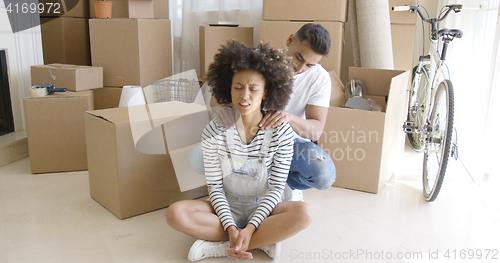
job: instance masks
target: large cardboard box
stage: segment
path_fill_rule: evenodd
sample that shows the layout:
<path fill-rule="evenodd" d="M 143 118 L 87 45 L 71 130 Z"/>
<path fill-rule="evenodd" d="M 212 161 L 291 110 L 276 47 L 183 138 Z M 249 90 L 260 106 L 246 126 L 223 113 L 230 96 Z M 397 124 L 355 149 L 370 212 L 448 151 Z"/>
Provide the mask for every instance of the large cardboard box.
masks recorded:
<path fill-rule="evenodd" d="M 166 77 L 172 75 L 172 62 L 171 33 L 170 20 L 166 19 L 90 19 L 90 32 L 92 56 L 92 66 L 103 66 L 104 74 L 104 86 L 121 87 L 127 85 L 138 85 L 143 87 Z"/>
<path fill-rule="evenodd" d="M 88 151 L 90 192 L 91 197 L 118 217 L 122 219 L 166 207 L 178 200 L 198 198 L 208 194 L 206 185 L 199 186 L 186 191 L 181 191 L 178 178 L 182 171 L 176 173 L 172 153 L 178 144 L 189 143 L 181 139 L 181 134 L 193 132 L 192 130 L 185 130 L 174 123 L 168 127 L 164 125 L 158 126 L 153 132 L 159 128 L 159 137 L 153 141 L 154 147 L 162 147 L 164 153 L 156 152 L 156 154 L 146 153 L 139 146 L 141 139 L 137 140 L 135 127 L 139 123 L 133 120 L 133 115 L 129 118 L 129 107 L 118 108 L 95 111 L 90 111 L 85 114 L 85 127 Z M 167 146 L 163 138 L 169 136 L 170 131 L 176 131 L 180 133 L 173 137 L 179 136 L 177 141 Z M 186 163 L 180 167 L 186 172 L 190 172 L 185 169 L 190 169 L 187 158 L 183 158 Z M 159 119 L 146 120 L 148 126 Z M 205 180 L 204 176 L 196 174 L 197 179 Z M 200 134 L 195 139 L 201 141 L 201 131 L 195 131 Z M 159 112 L 159 114 L 172 112 L 172 107 L 170 110 Z M 186 118 L 191 124 L 194 119 Z M 183 154 L 189 156 L 189 150 Z M 152 147 L 145 147 L 146 152 Z M 174 108 L 182 108 L 176 104 Z M 153 106 L 149 105 L 150 111 Z M 151 116 L 156 116 L 152 112 Z M 142 128 L 139 132 L 144 132 Z"/>
<path fill-rule="evenodd" d="M 209 66 L 213 61 L 214 56 L 218 51 L 221 47 L 221 45 L 225 45 L 229 40 L 236 40 L 248 46 L 253 46 L 253 27 L 247 27 L 215 26 L 199 26 L 199 37 L 200 59 L 200 76 L 204 81 Z"/>
<path fill-rule="evenodd" d="M 80 66 L 76 65 L 60 64 L 55 64 L 31 66 L 31 85 L 33 86 L 45 83 L 53 83 L 56 88 L 65 88 L 69 91 L 81 91 L 103 87 L 103 67 Z"/>
<path fill-rule="evenodd" d="M 301 0 L 263 0 L 263 20 L 279 20 L 314 21 L 333 21 L 346 22 L 347 20 L 348 0 L 311 0 L 307 1 Z"/>
<path fill-rule="evenodd" d="M 44 64 L 60 63 L 64 64 L 83 65 L 91 65 L 90 50 L 89 34 L 88 19 L 80 18 L 61 17 L 59 18 L 40 18 L 43 50 Z"/>
<path fill-rule="evenodd" d="M 43 12 L 39 14 L 42 17 L 68 17 L 89 18 L 89 0 L 39 0 L 38 2 L 41 8 L 43 4 Z"/>
<path fill-rule="evenodd" d="M 153 0 L 120 0 L 118 1 L 114 0 L 112 7 L 112 18 L 155 18 L 154 4 Z M 95 18 L 94 0 L 89 0 L 89 12 L 91 18 Z"/>
<path fill-rule="evenodd" d="M 122 87 L 103 87 L 94 90 L 94 98 L 95 110 L 98 110 L 112 108 L 117 108 L 119 105 L 120 100 L 122 91 Z"/>
<path fill-rule="evenodd" d="M 273 21 L 272 21 L 261 21 L 260 38 L 261 41 L 268 41 L 273 47 L 285 49 L 286 47 L 286 41 L 289 36 L 296 33 L 302 26 L 308 22 Z M 330 32 L 331 44 L 331 48 L 329 54 L 321 59 L 319 63 L 328 71 L 334 71 L 341 75 L 341 71 L 343 47 L 344 27 L 344 23 L 340 22 L 317 22 Z"/>
<path fill-rule="evenodd" d="M 167 19 L 169 19 L 169 0 L 153 0 L 154 2 L 154 18 Z"/>
<path fill-rule="evenodd" d="M 419 0 L 389 0 L 389 4 L 390 22 L 393 24 L 415 24 L 417 16 L 417 12 L 413 13 L 408 11 L 392 11 L 392 7 L 395 6 L 413 5 L 417 5 L 418 1 Z"/>
<path fill-rule="evenodd" d="M 394 69 L 403 70 L 411 70 L 413 67 L 413 59 L 415 39 L 416 24 L 391 24 L 391 28 L 392 42 L 393 51 Z"/>
<path fill-rule="evenodd" d="M 410 78 L 410 72 L 406 71 L 356 68 L 349 68 L 349 79 L 361 79 L 366 85 L 366 97 L 372 99 L 382 106 L 382 112 L 360 110 L 330 106 L 324 131 L 317 144 L 330 155 L 337 169 L 337 177 L 334 186 L 358 190 L 373 193 L 378 193 L 395 172 L 394 168 L 401 161 L 405 136 L 401 126 L 406 119 L 407 107 L 407 94 Z M 384 103 L 387 95 L 387 104 Z"/>
<path fill-rule="evenodd" d="M 56 93 L 48 96 L 32 98 L 30 97 L 24 99 L 24 104 L 26 123 L 29 153 L 32 173 L 42 173 L 72 171 L 87 170 L 87 157 L 85 137 L 84 117 L 85 111 L 94 110 L 92 89 L 88 91 Z"/>

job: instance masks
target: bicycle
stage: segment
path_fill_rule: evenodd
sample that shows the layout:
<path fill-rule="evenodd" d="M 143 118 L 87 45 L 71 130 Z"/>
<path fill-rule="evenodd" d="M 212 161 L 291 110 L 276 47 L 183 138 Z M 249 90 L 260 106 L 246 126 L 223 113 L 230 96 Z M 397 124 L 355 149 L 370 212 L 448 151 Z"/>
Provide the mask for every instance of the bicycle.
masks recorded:
<path fill-rule="evenodd" d="M 453 10 L 456 14 L 462 10 L 462 5 L 447 5 L 442 8 L 440 14 L 437 18 L 431 18 L 423 14 L 422 9 L 426 11 L 422 6 L 417 5 L 393 6 L 392 11 L 404 11 L 417 12 L 422 20 L 422 25 L 425 22 L 430 24 L 430 35 L 431 47 L 428 55 L 419 56 L 419 64 L 413 68 L 411 86 L 409 92 L 408 112 L 407 119 L 403 126 L 411 146 L 415 151 L 424 153 L 423 168 L 423 194 L 426 201 L 431 202 L 437 198 L 442 185 L 451 151 L 453 157 L 458 157 L 458 149 L 456 143 L 451 144 L 454 114 L 454 99 L 453 86 L 449 76 L 449 71 L 445 63 L 449 43 L 456 38 L 462 38 L 463 32 L 458 29 L 439 29 L 439 22 L 443 21 Z"/>

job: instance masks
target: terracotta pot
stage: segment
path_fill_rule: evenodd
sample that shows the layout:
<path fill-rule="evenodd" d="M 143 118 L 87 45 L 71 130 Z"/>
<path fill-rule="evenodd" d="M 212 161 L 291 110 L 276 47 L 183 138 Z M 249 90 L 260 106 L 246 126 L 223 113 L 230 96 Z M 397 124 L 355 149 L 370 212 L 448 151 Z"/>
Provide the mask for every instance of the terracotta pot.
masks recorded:
<path fill-rule="evenodd" d="M 112 1 L 94 1 L 94 6 L 96 18 L 111 18 L 112 14 Z"/>

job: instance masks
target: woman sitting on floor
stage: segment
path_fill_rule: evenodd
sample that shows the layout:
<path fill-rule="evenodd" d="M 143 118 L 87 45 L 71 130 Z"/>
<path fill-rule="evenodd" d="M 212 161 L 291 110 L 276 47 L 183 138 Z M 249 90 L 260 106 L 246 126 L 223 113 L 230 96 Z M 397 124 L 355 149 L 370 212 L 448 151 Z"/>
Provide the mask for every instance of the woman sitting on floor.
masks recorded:
<path fill-rule="evenodd" d="M 233 259 L 250 259 L 253 255 L 247 251 L 258 248 L 264 251 L 272 258 L 278 258 L 280 254 L 280 242 L 296 234 L 307 227 L 312 219 L 312 209 L 305 202 L 281 202 L 281 196 L 284 190 L 292 158 L 294 135 L 289 123 L 283 123 L 275 128 L 264 131 L 259 129 L 258 125 L 264 114 L 264 110 L 281 110 L 287 105 L 293 86 L 293 68 L 281 51 L 262 44 L 256 49 L 247 47 L 237 41 L 230 41 L 216 54 L 207 74 L 207 82 L 212 88 L 212 93 L 219 104 L 230 106 L 235 109 L 237 123 L 228 129 L 213 119 L 202 133 L 202 147 L 206 177 L 210 201 L 196 200 L 186 200 L 172 204 L 166 211 L 167 222 L 174 229 L 199 239 L 192 246 L 188 255 L 188 260 L 195 261 L 210 257 L 218 257 L 227 256 Z"/>

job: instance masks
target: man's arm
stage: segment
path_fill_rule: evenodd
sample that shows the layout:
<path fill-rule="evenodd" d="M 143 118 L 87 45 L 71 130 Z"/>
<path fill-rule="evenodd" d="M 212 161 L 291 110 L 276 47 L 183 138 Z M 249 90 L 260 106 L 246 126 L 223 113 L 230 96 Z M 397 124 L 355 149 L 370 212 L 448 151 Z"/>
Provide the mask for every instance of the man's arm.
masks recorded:
<path fill-rule="evenodd" d="M 313 141 L 317 141 L 320 137 L 323 131 L 326 122 L 328 111 L 327 107 L 316 106 L 312 105 L 307 105 L 305 109 L 306 119 L 303 119 L 287 111 L 280 111 L 282 112 L 274 111 L 270 112 L 265 115 L 259 124 L 260 127 L 264 130 L 270 128 L 274 128 L 284 122 L 288 122 L 295 132 L 301 137 L 309 139 Z"/>
<path fill-rule="evenodd" d="M 231 102 L 229 105 L 222 105 L 218 103 L 214 96 L 212 96 L 210 102 L 210 104 L 211 110 L 219 125 L 226 127 L 224 128 L 229 128 L 233 126 L 235 124 L 236 120 L 235 113 L 235 109 L 231 107 L 233 106 Z"/>

